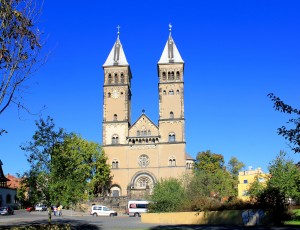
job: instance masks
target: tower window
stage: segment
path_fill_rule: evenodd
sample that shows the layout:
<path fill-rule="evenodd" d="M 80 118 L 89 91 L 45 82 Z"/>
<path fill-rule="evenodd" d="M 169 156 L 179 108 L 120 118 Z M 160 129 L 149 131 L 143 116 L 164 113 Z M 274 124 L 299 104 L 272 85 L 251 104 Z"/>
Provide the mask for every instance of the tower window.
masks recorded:
<path fill-rule="evenodd" d="M 119 168 L 118 162 L 119 164 L 118 160 L 114 159 L 112 162 L 112 168 L 116 169 Z"/>
<path fill-rule="evenodd" d="M 111 99 L 111 93 L 110 92 L 107 94 L 109 99 L 110 97 Z"/>
<path fill-rule="evenodd" d="M 112 77 L 110 73 L 108 76 L 108 84 L 112 84 Z"/>
<path fill-rule="evenodd" d="M 174 95 L 174 91 L 173 90 L 169 90 L 169 95 Z"/>
<path fill-rule="evenodd" d="M 180 91 L 178 90 L 176 90 L 176 94 L 178 95 Z"/>
<path fill-rule="evenodd" d="M 113 120 L 116 121 L 118 120 L 117 114 L 114 114 Z"/>
<path fill-rule="evenodd" d="M 117 84 L 118 84 L 118 76 L 119 75 L 115 74 L 114 79 L 114 83 Z"/>
<path fill-rule="evenodd" d="M 172 167 L 176 166 L 176 161 L 175 156 L 174 158 L 173 156 L 169 158 L 169 166 Z"/>
<path fill-rule="evenodd" d="M 169 136 L 169 142 L 175 142 L 175 133 L 170 133 Z"/>
<path fill-rule="evenodd" d="M 164 90 L 163 93 L 163 95 L 166 95 L 166 90 Z"/>
<path fill-rule="evenodd" d="M 119 140 L 118 135 L 114 134 L 116 135 L 113 135 L 112 139 L 112 143 L 113 145 L 118 144 L 119 144 Z"/>
<path fill-rule="evenodd" d="M 162 75 L 162 80 L 165 81 L 166 81 L 166 72 L 163 72 Z"/>
<path fill-rule="evenodd" d="M 170 115 L 170 119 L 174 119 L 174 114 L 171 110 Z"/>
<path fill-rule="evenodd" d="M 121 73 L 121 82 L 123 85 L 125 81 L 124 80 L 124 75 L 125 74 Z"/>
<path fill-rule="evenodd" d="M 176 73 L 176 80 L 179 80 L 180 78 L 180 72 L 178 70 Z"/>
<path fill-rule="evenodd" d="M 168 72 L 168 80 L 174 80 L 174 72 L 172 71 L 173 72 Z"/>

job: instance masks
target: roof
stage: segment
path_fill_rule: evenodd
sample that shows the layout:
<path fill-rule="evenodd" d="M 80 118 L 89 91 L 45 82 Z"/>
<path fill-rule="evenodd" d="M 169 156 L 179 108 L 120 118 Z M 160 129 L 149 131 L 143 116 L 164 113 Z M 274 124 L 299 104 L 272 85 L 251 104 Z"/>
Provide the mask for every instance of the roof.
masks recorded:
<path fill-rule="evenodd" d="M 159 64 L 179 63 L 184 63 L 183 59 L 182 59 L 180 54 L 176 46 L 173 37 L 172 39 L 171 30 L 172 26 L 170 24 L 169 27 L 169 31 L 170 31 L 168 40 L 167 41 L 160 59 L 158 63 Z"/>
<path fill-rule="evenodd" d="M 127 66 L 129 65 L 126 58 L 119 36 L 119 32 L 118 31 L 118 36 L 116 41 L 113 46 L 111 51 L 108 56 L 108 57 L 103 65 L 103 67 L 112 66 Z"/>
<path fill-rule="evenodd" d="M 187 153 L 185 155 L 186 160 L 191 160 L 195 161 L 196 160 Z"/>

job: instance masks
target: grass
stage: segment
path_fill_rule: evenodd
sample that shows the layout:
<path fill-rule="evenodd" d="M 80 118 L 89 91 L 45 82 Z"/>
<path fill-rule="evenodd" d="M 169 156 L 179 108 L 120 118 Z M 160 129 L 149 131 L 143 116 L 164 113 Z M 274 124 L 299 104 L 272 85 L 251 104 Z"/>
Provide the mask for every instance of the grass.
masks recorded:
<path fill-rule="evenodd" d="M 284 224 L 287 225 L 300 225 L 300 209 L 296 209 L 291 211 L 293 215 L 293 216 L 292 220 L 288 221 L 285 221 Z"/>

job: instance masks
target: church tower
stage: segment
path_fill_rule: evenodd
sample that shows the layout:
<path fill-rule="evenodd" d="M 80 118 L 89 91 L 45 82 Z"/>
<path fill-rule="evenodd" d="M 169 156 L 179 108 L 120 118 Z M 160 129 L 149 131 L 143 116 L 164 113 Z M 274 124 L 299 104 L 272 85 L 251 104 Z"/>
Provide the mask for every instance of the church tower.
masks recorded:
<path fill-rule="evenodd" d="M 131 80 L 131 74 L 130 67 L 128 63 L 120 40 L 119 33 L 119 26 L 118 31 L 117 39 L 108 57 L 103 66 L 104 72 L 104 86 L 103 121 L 103 125 L 102 142 L 104 146 L 115 145 L 113 146 L 124 145 L 126 142 L 126 138 L 128 135 L 128 128 L 130 124 L 131 106 L 131 90 L 130 86 Z"/>
<path fill-rule="evenodd" d="M 172 37 L 171 30 L 173 26 L 169 25 L 169 36 L 160 59 L 158 63 L 159 91 L 159 129 L 161 138 L 160 143 L 163 149 L 160 151 L 173 155 L 176 160 L 176 166 L 184 167 L 186 163 L 185 154 L 185 129 L 184 106 L 184 82 L 183 78 L 184 72 L 184 63 Z"/>

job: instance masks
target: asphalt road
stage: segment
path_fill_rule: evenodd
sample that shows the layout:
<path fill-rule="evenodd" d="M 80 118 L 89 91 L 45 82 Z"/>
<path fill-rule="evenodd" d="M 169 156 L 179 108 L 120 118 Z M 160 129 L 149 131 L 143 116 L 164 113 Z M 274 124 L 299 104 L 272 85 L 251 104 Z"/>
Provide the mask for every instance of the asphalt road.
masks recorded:
<path fill-rule="evenodd" d="M 282 227 L 264 227 L 256 226 L 252 227 L 238 226 L 215 226 L 193 225 L 167 225 L 147 224 L 141 223 L 141 218 L 135 217 L 122 216 L 112 217 L 94 217 L 87 214 L 76 212 L 72 212 L 67 210 L 63 210 L 63 217 L 52 216 L 52 223 L 69 223 L 72 229 L 103 230 L 120 230 L 125 230 L 134 229 L 145 230 L 176 229 L 183 229 L 188 230 L 192 229 L 211 230 L 236 230 L 247 229 L 270 230 L 289 230 L 300 229 L 300 228 L 288 226 Z M 24 210 L 16 210 L 15 215 L 9 216 L 0 216 L 0 229 L 8 229 L 13 226 L 22 226 L 31 225 L 35 224 L 48 223 L 48 219 L 47 212 L 33 212 L 29 213 Z"/>

